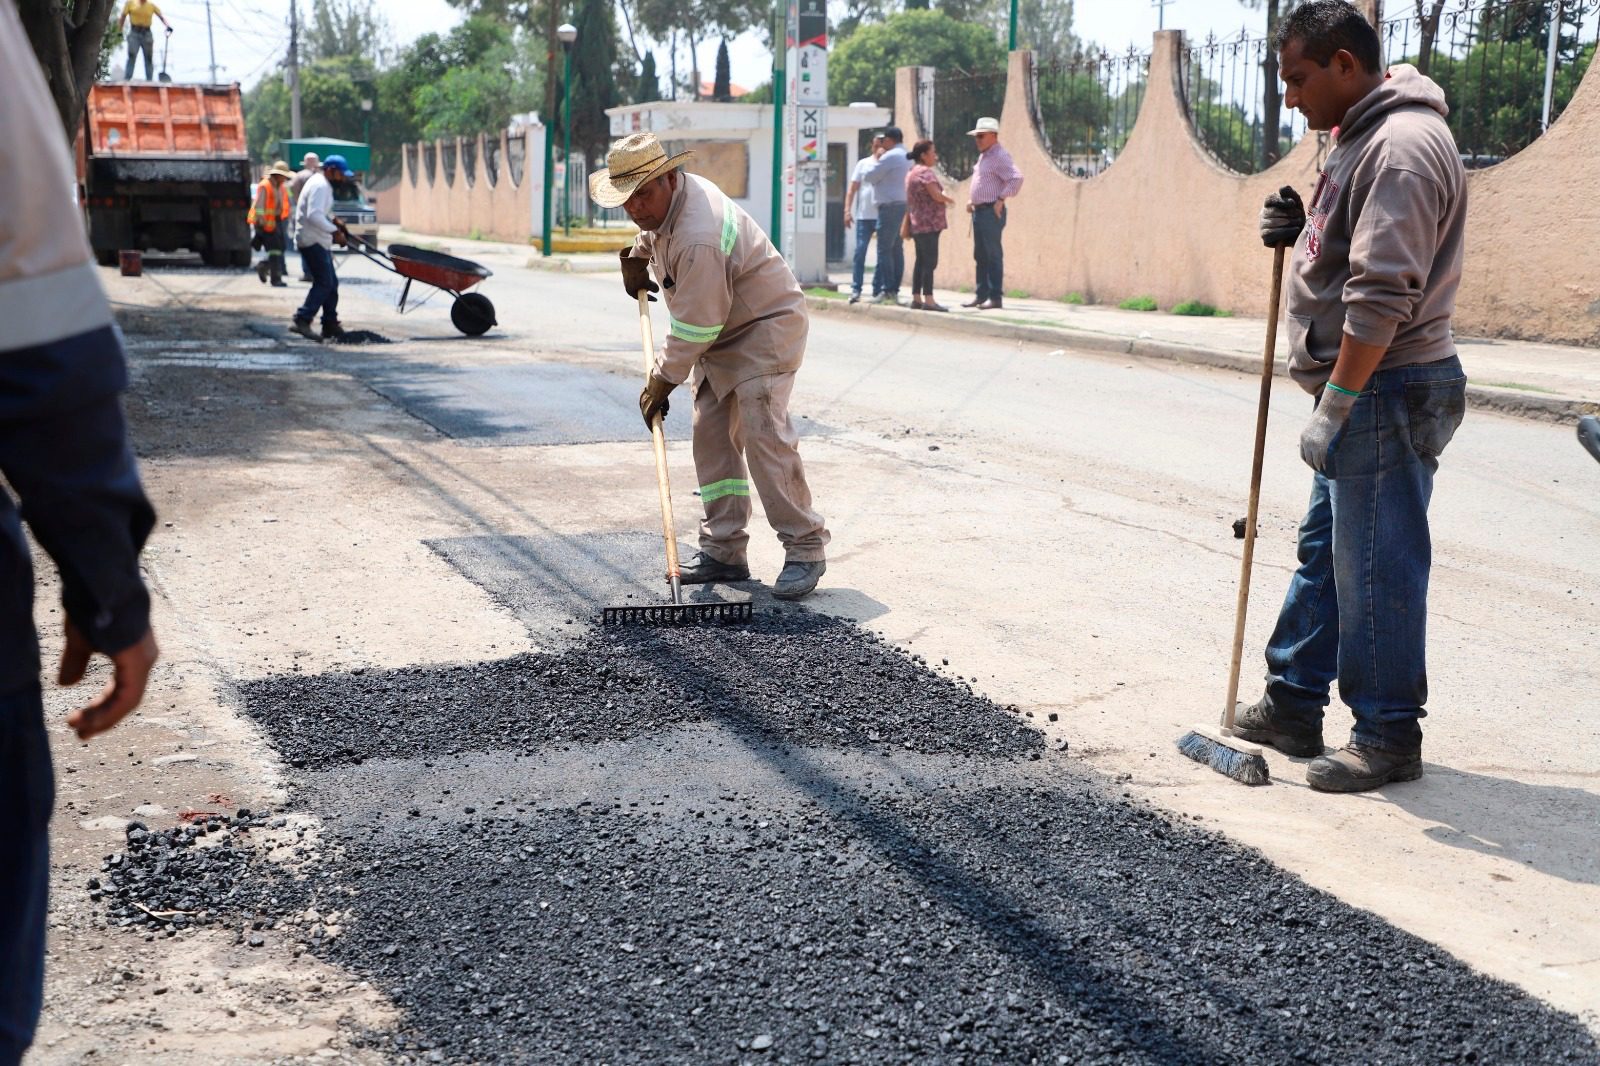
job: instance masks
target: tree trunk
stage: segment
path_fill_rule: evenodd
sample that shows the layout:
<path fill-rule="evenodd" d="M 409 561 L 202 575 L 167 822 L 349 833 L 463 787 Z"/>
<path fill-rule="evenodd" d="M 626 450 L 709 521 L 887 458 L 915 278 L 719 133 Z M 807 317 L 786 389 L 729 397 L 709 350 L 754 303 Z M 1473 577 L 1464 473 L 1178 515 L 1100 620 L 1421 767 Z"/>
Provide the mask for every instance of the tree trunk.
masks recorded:
<path fill-rule="evenodd" d="M 671 70 L 670 74 L 672 90 L 671 100 L 676 101 L 678 97 L 679 84 L 677 61 L 677 30 L 673 29 L 671 39 L 670 62 Z"/>
<path fill-rule="evenodd" d="M 1263 170 L 1277 162 L 1281 156 L 1279 131 L 1281 124 L 1282 95 L 1279 86 L 1279 59 L 1273 40 L 1280 19 L 1279 0 L 1266 0 L 1267 24 L 1267 43 L 1261 65 L 1264 77 L 1263 100 L 1263 133 L 1261 153 L 1261 166 Z"/>
<path fill-rule="evenodd" d="M 82 118 L 85 99 L 98 71 L 100 46 L 116 0 L 81 0 L 70 15 L 64 11 L 59 0 L 20 0 L 19 13 L 33 51 L 44 72 L 48 88 L 69 142 L 76 137 Z"/>
<path fill-rule="evenodd" d="M 1427 75 L 1430 71 L 1433 48 L 1446 0 L 1433 0 L 1431 9 L 1425 10 L 1429 6 L 1426 0 L 1416 0 L 1416 8 L 1420 26 L 1420 41 L 1416 67 L 1421 74 Z"/>
<path fill-rule="evenodd" d="M 697 39 L 694 29 L 691 27 L 686 30 L 690 47 L 690 72 L 692 83 L 692 100 L 699 101 L 701 97 L 701 80 L 698 66 Z"/>

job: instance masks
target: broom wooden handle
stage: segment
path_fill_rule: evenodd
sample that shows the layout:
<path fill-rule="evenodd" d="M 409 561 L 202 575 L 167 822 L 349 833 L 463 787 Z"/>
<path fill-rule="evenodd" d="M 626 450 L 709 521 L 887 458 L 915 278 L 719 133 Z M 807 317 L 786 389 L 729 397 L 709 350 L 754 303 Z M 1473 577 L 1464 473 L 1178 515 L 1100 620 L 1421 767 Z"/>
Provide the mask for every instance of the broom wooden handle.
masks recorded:
<path fill-rule="evenodd" d="M 1227 696 L 1221 719 L 1223 731 L 1233 729 L 1238 694 L 1247 609 L 1253 558 L 1272 381 L 1274 375 L 1275 349 L 1282 291 L 1282 282 L 1285 247 L 1275 247 L 1270 301 L 1263 356 L 1249 493 Z"/>
<path fill-rule="evenodd" d="M 671 584 L 674 603 L 681 602 L 680 570 L 675 535 L 675 525 L 671 505 L 666 447 L 663 428 L 663 416 L 657 413 L 650 426 L 656 467 L 662 527 L 668 568 L 668 579 Z M 638 294 L 639 315 L 644 366 L 647 382 L 654 368 L 654 346 L 647 291 L 642 288 Z"/>

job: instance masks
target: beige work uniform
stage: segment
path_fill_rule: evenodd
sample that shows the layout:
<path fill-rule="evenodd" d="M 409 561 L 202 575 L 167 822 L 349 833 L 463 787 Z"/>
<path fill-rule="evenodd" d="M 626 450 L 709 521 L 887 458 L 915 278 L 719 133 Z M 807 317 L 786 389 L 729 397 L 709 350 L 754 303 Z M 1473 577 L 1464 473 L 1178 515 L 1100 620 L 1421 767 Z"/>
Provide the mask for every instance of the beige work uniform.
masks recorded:
<path fill-rule="evenodd" d="M 788 406 L 809 329 L 804 296 L 791 270 L 754 220 L 708 180 L 681 172 L 663 226 L 639 237 L 631 254 L 649 259 L 670 316 L 669 338 L 656 355 L 656 373 L 673 384 L 688 382 L 694 399 L 693 452 L 704 512 L 700 533 L 700 550 L 719 561 L 740 565 L 747 556 L 751 480 L 789 561 L 821 561 L 830 536 L 811 499 Z"/>

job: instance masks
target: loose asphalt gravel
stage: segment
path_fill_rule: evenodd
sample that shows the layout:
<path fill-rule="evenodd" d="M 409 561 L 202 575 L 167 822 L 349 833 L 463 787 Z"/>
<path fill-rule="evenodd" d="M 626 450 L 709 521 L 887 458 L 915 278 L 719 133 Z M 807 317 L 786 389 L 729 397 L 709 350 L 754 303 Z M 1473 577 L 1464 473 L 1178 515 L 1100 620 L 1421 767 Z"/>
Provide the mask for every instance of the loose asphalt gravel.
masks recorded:
<path fill-rule="evenodd" d="M 294 770 L 293 809 L 321 820 L 316 855 L 242 901 L 246 913 L 277 896 L 286 934 L 380 986 L 405 1013 L 400 1031 L 360 1034 L 395 1062 L 794 1063 L 1597 1063 L 1600 1049 L 1578 1021 L 1321 892 L 1198 825 L 1150 811 L 1079 768 L 1018 716 L 852 625 L 803 613 L 763 612 L 750 627 L 597 631 L 559 651 L 479 664 L 272 678 L 242 686 L 244 705 Z M 204 833 L 182 843 L 132 848 L 118 861 L 118 885 L 187 883 L 158 901 L 235 914 L 222 879 L 171 858 L 200 848 Z M 261 878 L 259 857 L 232 847 L 240 876 Z M 132 887 L 108 900 L 129 918 Z M 166 862 L 161 879 L 133 875 Z"/>

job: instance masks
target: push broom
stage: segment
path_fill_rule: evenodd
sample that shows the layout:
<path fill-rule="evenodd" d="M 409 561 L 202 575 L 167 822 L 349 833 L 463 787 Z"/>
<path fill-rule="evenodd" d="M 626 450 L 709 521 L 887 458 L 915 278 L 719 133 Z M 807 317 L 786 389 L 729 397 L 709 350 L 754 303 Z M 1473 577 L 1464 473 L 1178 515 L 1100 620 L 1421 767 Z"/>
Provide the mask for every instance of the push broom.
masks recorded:
<path fill-rule="evenodd" d="M 665 604 L 604 607 L 602 617 L 602 625 L 653 625 L 662 626 L 728 622 L 747 622 L 753 619 L 753 606 L 751 601 L 683 603 L 677 547 L 669 484 L 667 458 L 662 415 L 659 411 L 650 423 L 656 469 L 662 526 L 672 602 Z M 638 295 L 639 312 L 645 371 L 647 379 L 653 368 L 654 348 L 647 293 L 642 288 Z"/>
<path fill-rule="evenodd" d="M 1218 729 L 1200 723 L 1177 741 L 1180 753 L 1244 784 L 1257 785 L 1269 783 L 1269 769 L 1260 746 L 1246 742 L 1233 735 L 1263 465 L 1281 294 L 1285 247 L 1276 247 L 1259 395 L 1252 466 L 1227 695 Z"/>

